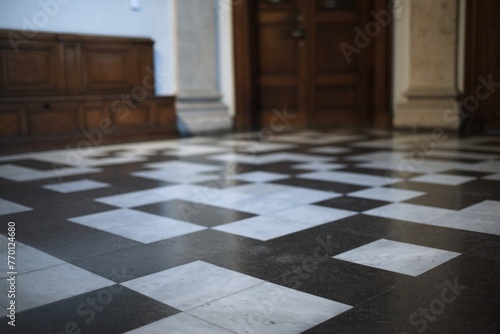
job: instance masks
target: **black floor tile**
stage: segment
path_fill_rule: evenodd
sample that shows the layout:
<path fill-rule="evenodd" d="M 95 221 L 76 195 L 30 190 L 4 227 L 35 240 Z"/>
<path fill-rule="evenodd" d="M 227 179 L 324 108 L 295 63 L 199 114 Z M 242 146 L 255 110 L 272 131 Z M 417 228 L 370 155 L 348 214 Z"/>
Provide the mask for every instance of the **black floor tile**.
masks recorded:
<path fill-rule="evenodd" d="M 177 266 L 198 260 L 202 260 L 214 257 L 220 257 L 227 253 L 245 253 L 244 249 L 258 241 L 212 230 L 204 230 L 198 232 L 149 244 L 126 248 L 92 257 L 88 257 L 71 263 L 75 265 L 109 279 L 116 279 L 109 271 L 109 268 L 124 268 L 130 278 L 135 278 L 140 277 Z"/>
<path fill-rule="evenodd" d="M 153 147 L 153 155 L 144 155 L 142 161 L 96 167 L 100 171 L 87 174 L 22 182 L 0 178 L 0 245 L 5 245 L 8 221 L 16 221 L 16 241 L 117 283 L 121 283 L 186 264 L 201 261 L 329 300 L 347 304 L 354 308 L 309 329 L 306 333 L 405 333 L 483 333 L 488 334 L 499 333 L 498 311 L 500 307 L 500 236 L 441 227 L 367 215 L 359 213 L 389 204 L 383 200 L 358 198 L 347 194 L 372 187 L 338 182 L 327 182 L 300 178 L 300 174 L 311 171 L 293 168 L 302 162 L 284 160 L 261 165 L 216 161 L 213 156 L 239 150 L 221 144 L 220 140 L 260 140 L 255 133 L 235 137 L 231 135 L 178 142 L 180 149 L 184 145 L 201 145 L 224 148 L 221 152 L 178 157 L 167 147 Z M 180 184 L 133 176 L 134 172 L 151 170 L 147 163 L 178 161 L 221 167 L 221 171 L 213 173 L 213 180 L 195 184 L 218 189 L 224 189 L 250 183 L 233 179 L 232 175 L 251 172 L 281 173 L 287 178 L 269 183 L 344 194 L 336 198 L 313 203 L 317 206 L 358 212 L 358 214 L 311 228 L 304 221 L 303 230 L 266 241 L 262 241 L 218 231 L 211 228 L 257 215 L 176 199 L 141 206 L 133 209 L 200 225 L 207 229 L 147 244 L 68 221 L 74 217 L 110 211 L 118 208 L 98 202 L 97 198 Z M 107 298 L 109 287 L 17 313 L 17 328 L 9 327 L 6 321 L 0 322 L 0 333 L 65 333 L 69 332 L 94 333 L 123 333 L 178 313 L 176 309 L 116 284 L 111 288 L 120 291 L 90 319 L 86 303 L 93 298 Z M 333 158 L 331 162 L 344 164 L 342 171 L 371 176 L 401 176 L 396 172 L 360 167 L 364 161 L 351 160 L 354 155 L 393 151 L 412 153 L 411 149 L 402 150 L 385 139 L 398 138 L 400 133 L 375 134 L 365 131 L 334 130 L 296 134 L 305 138 L 295 143 L 280 141 L 279 136 L 267 143 L 284 143 L 293 145 L 289 149 L 242 155 L 257 156 L 286 152 Z M 456 252 L 460 255 L 415 277 L 332 258 L 337 255 L 376 241 L 384 239 Z M 395 188 L 422 191 L 427 194 L 403 202 L 432 207 L 459 210 L 486 200 L 500 201 L 499 182 L 482 178 L 495 172 L 461 170 L 459 166 L 436 174 L 471 176 L 477 179 L 457 186 L 450 186 L 405 180 L 390 186 Z M 51 184 L 85 179 L 106 182 L 108 187 L 63 194 L 42 187 Z M 0 163 L 47 171 L 64 166 L 36 159 L 36 156 L 25 156 L 14 161 Z M 326 143 L 317 146 L 306 139 L 322 140 L 331 135 L 361 135 L 360 140 Z M 98 163 L 109 157 L 133 154 L 126 146 L 116 146 L 93 158 Z M 433 160 L 471 165 L 481 160 L 472 159 L 428 157 Z M 314 153 L 317 147 L 345 148 L 346 152 L 335 154 Z M 11 213 L 16 207 L 4 200 L 31 207 L 31 211 Z M 482 152 L 481 145 L 469 145 L 463 152 Z M 369 145 L 376 139 L 386 140 L 380 147 Z M 409 173 L 406 178 L 431 173 Z M 485 139 L 491 145 L 497 146 L 499 141 Z M 42 265 L 45 257 L 35 252 Z M 210 280 L 199 275 L 199 281 Z"/>
<path fill-rule="evenodd" d="M 408 229 L 400 233 L 394 234 L 388 237 L 388 239 L 434 248 L 457 252 L 464 253 L 485 242 L 491 239 L 492 235 L 461 230 L 428 225 L 414 224 L 414 227 Z"/>
<path fill-rule="evenodd" d="M 336 192 L 344 194 L 354 192 L 360 190 L 367 189 L 368 187 L 354 185 L 342 183 L 330 182 L 313 180 L 298 178 L 291 178 L 289 179 L 282 180 L 271 182 L 273 183 L 306 188 L 325 191 Z"/>
<path fill-rule="evenodd" d="M 254 217 L 255 215 L 243 212 L 216 207 L 204 204 L 181 200 L 170 200 L 172 201 L 163 202 L 145 206 L 135 207 L 134 210 L 143 211 L 161 216 L 184 221 L 208 227 L 212 227 L 248 218 Z"/>
<path fill-rule="evenodd" d="M 175 314 L 180 311 L 117 284 L 112 286 L 69 298 L 62 301 L 27 310 L 16 315 L 16 327 L 9 326 L 6 321 L 0 322 L 0 333 L 85 333 L 120 334 Z"/>
<path fill-rule="evenodd" d="M 414 227 L 414 223 L 373 216 L 359 214 L 354 216 L 349 217 L 336 221 L 330 223 L 326 225 L 331 231 L 337 231 L 366 236 L 378 239 L 387 237 L 394 234 L 403 232 Z"/>
<path fill-rule="evenodd" d="M 389 202 L 373 200 L 347 196 L 343 196 L 332 199 L 320 202 L 313 204 L 317 205 L 334 208 L 347 210 L 361 212 L 376 208 L 382 206 L 389 204 Z"/>
<path fill-rule="evenodd" d="M 308 257 L 303 259 L 300 266 L 293 266 L 293 270 L 273 280 L 274 283 L 282 285 L 311 294 L 353 306 L 358 305 L 396 287 L 400 281 L 409 279 L 408 276 L 383 270 L 355 264 L 331 258 L 324 253 L 313 254 Z"/>

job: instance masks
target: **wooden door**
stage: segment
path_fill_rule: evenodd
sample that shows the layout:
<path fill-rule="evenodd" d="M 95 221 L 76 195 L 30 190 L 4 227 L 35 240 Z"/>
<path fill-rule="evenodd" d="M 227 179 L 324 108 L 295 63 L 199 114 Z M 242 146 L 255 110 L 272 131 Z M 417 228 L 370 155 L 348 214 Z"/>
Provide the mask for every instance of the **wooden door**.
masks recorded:
<path fill-rule="evenodd" d="M 373 12 L 387 11 L 386 2 L 374 0 L 238 0 L 234 7 L 235 59 L 236 64 L 237 128 L 248 128 L 248 124 L 263 127 L 273 126 L 278 122 L 297 127 L 317 127 L 383 125 L 390 125 L 389 95 L 390 85 L 388 81 L 390 58 L 389 28 L 374 19 Z"/>
<path fill-rule="evenodd" d="M 306 126 L 307 122 L 306 111 L 306 95 L 307 79 L 306 74 L 307 66 L 304 18 L 304 6 L 301 0 L 259 0 L 256 7 L 257 13 L 257 66 L 256 89 L 258 98 L 257 107 L 260 114 L 260 126 Z M 280 117 L 283 113 L 288 114 L 286 118 Z"/>
<path fill-rule="evenodd" d="M 498 17 L 500 10 L 500 0 L 485 0 L 479 1 L 469 0 L 467 4 L 467 38 L 465 78 L 465 92 L 463 100 L 462 116 L 465 126 L 464 131 L 470 133 L 477 132 L 500 133 L 500 21 Z"/>

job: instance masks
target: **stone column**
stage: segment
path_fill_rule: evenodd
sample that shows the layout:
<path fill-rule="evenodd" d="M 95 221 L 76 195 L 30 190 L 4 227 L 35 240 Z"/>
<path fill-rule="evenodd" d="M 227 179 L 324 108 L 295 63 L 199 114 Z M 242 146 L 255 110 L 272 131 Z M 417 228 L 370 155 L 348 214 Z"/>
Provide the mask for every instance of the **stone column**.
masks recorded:
<path fill-rule="evenodd" d="M 219 90 L 217 48 L 217 42 L 216 0 L 176 0 L 176 11 L 177 29 L 176 33 L 177 45 L 177 74 L 178 81 L 177 102 L 177 116 L 183 124 L 179 129 L 184 133 L 183 126 L 186 126 L 189 132 L 197 134 L 231 130 L 232 121 L 226 106 L 221 103 L 221 94 Z"/>
<path fill-rule="evenodd" d="M 410 31 L 409 35 L 410 59 L 410 70 L 409 87 L 404 95 L 407 100 L 398 104 L 394 116 L 394 126 L 402 128 L 428 128 L 457 129 L 459 122 L 459 112 L 457 80 L 458 16 L 458 5 L 457 0 L 413 0 L 406 2 L 410 11 Z"/>

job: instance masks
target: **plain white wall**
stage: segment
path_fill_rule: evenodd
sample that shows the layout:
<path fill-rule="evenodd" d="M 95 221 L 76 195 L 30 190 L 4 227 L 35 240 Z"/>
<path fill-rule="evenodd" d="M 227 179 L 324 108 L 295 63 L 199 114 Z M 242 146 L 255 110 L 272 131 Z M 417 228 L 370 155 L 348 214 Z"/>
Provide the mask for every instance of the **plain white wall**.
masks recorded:
<path fill-rule="evenodd" d="M 135 11 L 130 8 L 130 0 L 0 0 L 0 29 L 16 29 L 23 30 L 30 25 L 40 32 L 52 32 L 118 36 L 147 37 L 155 41 L 154 54 L 156 81 L 156 95 L 171 95 L 176 93 L 175 51 L 174 34 L 175 25 L 173 11 L 173 0 L 142 0 L 140 10 Z"/>

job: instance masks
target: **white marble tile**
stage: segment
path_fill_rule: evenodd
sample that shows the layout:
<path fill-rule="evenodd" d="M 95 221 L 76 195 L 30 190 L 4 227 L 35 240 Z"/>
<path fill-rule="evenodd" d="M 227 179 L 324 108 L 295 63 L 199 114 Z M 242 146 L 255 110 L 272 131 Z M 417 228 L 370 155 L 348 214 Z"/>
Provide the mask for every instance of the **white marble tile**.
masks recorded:
<path fill-rule="evenodd" d="M 218 326 L 192 316 L 186 313 L 179 313 L 163 319 L 125 333 L 126 334 L 163 334 L 167 333 L 172 334 L 192 334 L 196 333 L 211 334 L 234 334 L 234 332 L 226 330 Z"/>
<path fill-rule="evenodd" d="M 232 187 L 225 190 L 228 192 L 235 192 L 240 193 L 257 196 L 262 196 L 284 191 L 288 191 L 295 188 L 295 187 L 288 186 L 276 184 L 257 183 L 259 184 L 248 184 Z"/>
<path fill-rule="evenodd" d="M 353 149 L 341 147 L 328 146 L 324 146 L 322 147 L 318 147 L 310 149 L 309 152 L 314 153 L 326 154 L 335 155 L 349 152 Z"/>
<path fill-rule="evenodd" d="M 392 202 L 397 202 L 404 201 L 421 196 L 427 194 L 424 192 L 416 191 L 399 189 L 395 188 L 376 187 L 353 192 L 348 194 L 349 196 L 369 199 L 385 201 Z"/>
<path fill-rule="evenodd" d="M 213 146 L 199 145 L 183 145 L 185 146 L 180 146 L 174 149 L 165 151 L 164 154 L 170 156 L 182 157 L 198 155 L 213 154 L 230 151 L 226 148 Z"/>
<path fill-rule="evenodd" d="M 247 237 L 263 241 L 265 241 L 303 230 L 311 227 L 308 223 L 280 218 L 261 216 L 254 217 L 214 227 L 213 229 L 233 234 Z"/>
<path fill-rule="evenodd" d="M 496 159 L 500 157 L 500 155 L 496 154 L 482 153 L 471 152 L 467 152 L 452 150 L 432 150 L 432 156 L 445 158 L 458 159 L 484 160 Z"/>
<path fill-rule="evenodd" d="M 414 160 L 410 158 L 401 158 L 396 160 L 378 161 L 357 164 L 356 167 L 362 168 L 398 171 L 402 173 L 438 173 L 453 169 L 460 169 L 460 167 L 467 164 L 439 161 L 435 161 L 427 159 L 423 159 L 419 158 Z"/>
<path fill-rule="evenodd" d="M 232 192 L 229 187 L 228 189 L 216 189 L 219 191 L 214 192 L 203 197 L 191 198 L 185 198 L 185 200 L 202 204 L 222 207 L 227 208 L 233 208 L 237 210 L 237 203 L 241 201 L 250 199 L 255 197 L 255 195 L 248 194 L 239 192 Z"/>
<path fill-rule="evenodd" d="M 292 208 L 271 213 L 269 216 L 283 219 L 287 219 L 301 222 L 308 225 L 309 227 L 313 227 L 338 220 L 358 214 L 357 212 L 312 205 L 303 205 L 301 206 L 295 206 Z"/>
<path fill-rule="evenodd" d="M 483 177 L 483 179 L 498 181 L 500 181 L 500 173 L 496 173 L 498 174 L 494 174 Z"/>
<path fill-rule="evenodd" d="M 177 185 L 167 186 L 144 190 L 109 196 L 95 199 L 96 201 L 117 207 L 126 208 L 135 207 L 157 203 L 174 199 L 194 198 L 203 197 L 221 190 L 205 187 L 186 184 Z"/>
<path fill-rule="evenodd" d="M 159 216 L 139 211 L 128 209 L 115 209 L 117 210 L 106 211 L 92 214 L 69 218 L 69 221 L 90 227 L 102 230 L 106 230 L 125 225 L 134 225 L 143 223 L 145 221 L 154 221 L 164 217 Z"/>
<path fill-rule="evenodd" d="M 91 158 L 86 158 L 79 162 L 76 166 L 85 167 L 101 167 L 113 165 L 141 162 L 147 160 L 143 156 L 133 155 L 127 156 L 117 156 L 101 158 L 97 159 Z"/>
<path fill-rule="evenodd" d="M 33 210 L 32 208 L 13 202 L 0 198 L 0 215 L 4 215 L 8 214 L 24 212 Z"/>
<path fill-rule="evenodd" d="M 442 264 L 460 255 L 460 253 L 453 252 L 410 244 L 384 239 L 382 239 L 332 257 L 333 258 L 376 268 L 413 276 L 417 276 Z"/>
<path fill-rule="evenodd" d="M 309 204 L 326 200 L 336 198 L 342 196 L 342 194 L 331 191 L 324 191 L 295 187 L 290 187 L 290 189 L 270 194 L 265 196 L 266 199 L 270 199 L 284 201 L 288 201 L 293 202 L 297 204 Z"/>
<path fill-rule="evenodd" d="M 318 171 L 333 170 L 345 168 L 348 165 L 339 163 L 316 162 L 310 162 L 312 163 L 306 163 L 294 165 L 290 168 L 296 169 L 309 170 Z"/>
<path fill-rule="evenodd" d="M 291 208 L 297 205 L 296 203 L 287 200 L 283 200 L 275 199 L 265 196 L 261 196 L 259 197 L 254 197 L 246 199 L 239 201 L 222 201 L 217 202 L 217 206 L 223 207 L 229 209 L 247 212 L 249 213 L 262 215 L 271 213 L 277 211 Z"/>
<path fill-rule="evenodd" d="M 247 154 L 232 153 L 220 154 L 211 156 L 207 159 L 211 160 L 232 163 L 238 163 L 254 165 L 259 165 L 277 162 L 282 161 L 281 157 L 277 156 L 259 155 L 259 156 Z"/>
<path fill-rule="evenodd" d="M 249 182 L 258 183 L 263 183 L 286 179 L 291 176 L 287 174 L 276 173 L 261 171 L 255 171 L 253 172 L 244 173 L 228 176 L 232 179 Z"/>
<path fill-rule="evenodd" d="M 205 227 L 169 218 L 138 211 L 126 209 L 120 209 L 111 211 L 71 218 L 67 220 L 111 233 L 143 243 L 149 243 L 170 238 L 195 232 L 206 229 Z"/>
<path fill-rule="evenodd" d="M 475 214 L 483 214 L 492 216 L 496 217 L 500 217 L 500 201 L 491 200 L 487 200 L 468 207 L 461 210 L 461 212 Z"/>
<path fill-rule="evenodd" d="M 500 161 L 496 160 L 494 161 L 487 161 L 478 163 L 470 164 L 462 164 L 455 169 L 470 171 L 482 172 L 486 172 L 497 173 L 500 169 Z"/>
<path fill-rule="evenodd" d="M 20 243 L 16 241 L 16 252 L 14 261 L 15 265 L 15 270 L 19 275 L 45 268 L 47 268 L 65 263 L 64 261 L 29 246 L 20 247 Z M 2 247 L 0 253 L 0 279 L 8 277 L 7 272 L 12 271 L 8 269 L 7 255 L 8 257 L 7 247 Z"/>
<path fill-rule="evenodd" d="M 220 142 L 221 145 L 227 145 L 234 148 L 236 152 L 249 153 L 258 153 L 276 151 L 291 149 L 296 147 L 296 145 L 276 143 L 272 143 L 256 141 L 226 141 L 224 142 Z"/>
<path fill-rule="evenodd" d="M 303 178 L 323 181 L 332 182 L 337 182 L 357 185 L 366 186 L 370 186 L 374 187 L 387 185 L 396 183 L 401 181 L 401 179 L 397 178 L 377 176 L 364 174 L 345 172 L 334 172 L 336 171 L 328 172 L 323 171 L 321 172 L 316 172 L 306 173 L 298 175 L 298 177 Z"/>
<path fill-rule="evenodd" d="M 63 264 L 31 272 L 17 276 L 16 284 L 18 288 L 16 295 L 16 305 L 18 305 L 17 311 L 19 312 L 43 305 L 113 285 L 116 283 L 70 264 Z M 5 307 L 7 302 L 7 294 L 0 294 L 0 305 Z M 0 291 L 7 291 L 7 280 L 0 280 Z"/>
<path fill-rule="evenodd" d="M 476 177 L 472 177 L 456 175 L 442 174 L 426 174 L 428 175 L 423 175 L 415 177 L 409 179 L 409 181 L 416 182 L 435 184 L 444 185 L 455 186 L 463 184 L 477 179 Z"/>
<path fill-rule="evenodd" d="M 130 174 L 137 177 L 167 182 L 178 183 L 192 183 L 212 181 L 217 180 L 218 176 L 215 174 L 191 174 L 181 173 L 177 174 L 173 173 L 169 173 L 162 170 L 149 170 L 145 171 L 134 172 Z"/>
<path fill-rule="evenodd" d="M 24 181 L 29 181 L 39 179 L 44 179 L 45 175 L 44 171 L 35 170 L 27 167 L 19 166 L 11 164 L 5 164 L 0 166 L 0 177 L 8 180 L 21 182 Z"/>
<path fill-rule="evenodd" d="M 210 303 L 218 299 L 259 284 L 263 282 L 262 280 L 233 271 L 201 261 L 196 261 L 190 263 L 156 273 L 128 281 L 121 284 L 128 288 L 183 311 L 188 310 L 206 303 Z"/>
<path fill-rule="evenodd" d="M 34 181 L 53 178 L 61 178 L 71 176 L 89 174 L 100 172 L 102 170 L 97 168 L 83 167 L 79 167 L 75 168 L 69 167 L 62 167 L 64 168 L 55 167 L 54 169 L 46 170 L 41 171 L 26 167 L 19 166 L 11 164 L 7 164 L 0 166 L 0 177 L 14 181 L 21 182 Z"/>
<path fill-rule="evenodd" d="M 237 333 L 282 334 L 301 333 L 350 309 L 351 306 L 267 282 L 187 311 L 189 314 Z"/>
<path fill-rule="evenodd" d="M 364 214 L 381 217 L 394 219 L 407 221 L 417 223 L 426 223 L 430 221 L 447 215 L 456 211 L 445 209 L 405 203 L 394 203 L 363 212 Z"/>
<path fill-rule="evenodd" d="M 365 153 L 346 156 L 345 159 L 350 161 L 365 162 L 381 162 L 379 161 L 395 162 L 404 157 L 404 153 L 399 152 L 387 151 L 379 151 L 377 152 Z"/>
<path fill-rule="evenodd" d="M 6 251 L 8 248 L 8 243 L 10 242 L 7 237 L 8 236 L 4 235 L 0 234 L 0 251 Z M 16 240 L 15 239 L 16 245 L 16 249 L 18 249 L 22 247 L 27 247 L 24 244 Z"/>
<path fill-rule="evenodd" d="M 206 229 L 206 227 L 169 218 L 165 218 L 161 220 L 143 222 L 139 225 L 132 225 L 130 226 L 122 225 L 105 231 L 111 233 L 146 244 L 196 232 L 202 230 Z"/>
<path fill-rule="evenodd" d="M 357 142 L 352 144 L 352 146 L 357 147 L 371 148 L 382 149 L 393 149 L 404 150 L 411 149 L 415 146 L 409 141 L 412 139 L 408 139 L 405 141 L 399 141 L 395 139 L 380 139 L 378 140 L 373 140 L 363 141 Z"/>
<path fill-rule="evenodd" d="M 72 181 L 66 182 L 56 183 L 43 186 L 43 188 L 62 193 L 71 193 L 76 192 L 97 189 L 111 186 L 107 183 L 86 179 L 83 180 Z"/>
<path fill-rule="evenodd" d="M 294 133 L 293 135 L 279 135 L 274 137 L 274 140 L 279 141 L 296 143 L 301 144 L 314 144 L 318 145 L 333 144 L 364 139 L 367 137 L 363 135 L 339 134 L 330 134 L 320 133 L 312 134 L 313 137 L 307 134 L 301 136 Z"/>
<path fill-rule="evenodd" d="M 500 236 L 500 220 L 498 215 L 496 216 L 475 212 L 459 211 L 443 217 L 432 220 L 425 224 L 431 225 L 476 232 L 498 235 Z"/>
<path fill-rule="evenodd" d="M 330 162 L 334 160 L 336 160 L 336 158 L 328 157 L 323 156 L 325 155 L 317 155 L 298 153 L 284 152 L 280 152 L 282 153 L 276 153 L 275 156 L 281 158 L 280 162 L 281 161 L 301 162 L 305 163 L 318 162 Z"/>
<path fill-rule="evenodd" d="M 164 162 L 158 162 L 145 164 L 145 167 L 155 169 L 159 169 L 167 173 L 178 174 L 191 174 L 213 172 L 220 171 L 224 167 L 212 165 L 197 163 L 181 161 L 166 161 Z"/>

